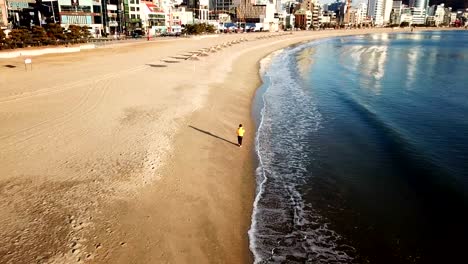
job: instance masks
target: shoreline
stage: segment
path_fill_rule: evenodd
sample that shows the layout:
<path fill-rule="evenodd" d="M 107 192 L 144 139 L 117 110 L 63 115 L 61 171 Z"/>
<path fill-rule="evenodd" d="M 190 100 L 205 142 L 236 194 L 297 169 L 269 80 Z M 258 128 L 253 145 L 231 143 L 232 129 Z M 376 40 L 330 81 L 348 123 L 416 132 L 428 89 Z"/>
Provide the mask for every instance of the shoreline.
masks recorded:
<path fill-rule="evenodd" d="M 373 30 L 346 30 L 303 32 L 263 39 L 246 34 L 196 40 L 168 41 L 157 46 L 141 45 L 140 50 L 132 50 L 131 46 L 95 50 L 73 55 L 44 56 L 27 79 L 19 69 L 6 76 L 4 84 L 15 82 L 16 87 L 0 91 L 0 110 L 7 115 L 0 117 L 6 126 L 0 130 L 0 142 L 7 147 L 0 153 L 6 157 L 2 164 L 0 188 L 8 197 L 0 200 L 0 207 L 10 214 L 0 214 L 0 223 L 4 223 L 7 241 L 0 245 L 0 257 L 4 251 L 8 261 L 33 260 L 40 254 L 49 262 L 124 263 L 136 260 L 140 263 L 216 262 L 235 263 L 252 263 L 247 233 L 251 223 L 252 203 L 255 196 L 255 165 L 254 138 L 256 131 L 252 114 L 254 96 L 261 83 L 259 68 L 261 60 L 277 50 L 302 42 L 323 38 L 376 33 L 409 32 L 408 30 L 377 29 Z M 166 60 L 182 53 L 246 36 L 250 41 L 235 45 L 194 61 Z M 233 145 L 238 123 L 246 125 L 246 145 L 241 149 Z M 48 239 L 58 241 L 44 244 L 45 248 L 31 248 L 21 242 L 23 238 L 34 241 Z M 43 80 L 42 75 L 65 66 L 63 76 L 51 76 L 51 80 Z M 16 216 L 29 221 L 39 219 L 36 227 L 10 221 Z M 17 236 L 12 234 L 19 229 L 26 230 L 18 245 L 12 245 Z M 63 114 L 56 114 L 69 105 L 77 105 Z M 38 109 L 33 113 L 22 113 L 32 105 Z M 21 187 L 23 195 L 9 191 Z M 26 210 L 23 215 L 9 207 Z M 37 212 L 30 212 L 31 206 L 37 206 Z M 80 80 L 67 85 L 71 78 Z M 112 58 L 98 58 L 108 53 Z M 54 142 L 43 142 L 48 138 L 54 138 Z M 51 87 L 51 83 L 64 85 Z M 33 193 L 29 198 L 23 193 Z M 128 70 L 120 70 L 123 64 Z"/>
<path fill-rule="evenodd" d="M 230 96 L 225 94 L 226 90 L 237 89 L 231 84 L 234 80 L 233 76 L 243 76 L 244 80 L 236 86 L 245 86 L 247 91 L 243 91 L 243 96 L 239 96 L 243 102 L 236 106 L 244 110 L 241 110 L 244 120 L 249 118 L 246 135 L 252 136 L 247 141 L 244 147 L 249 148 L 248 153 L 243 153 L 241 158 L 243 163 L 246 168 L 243 172 L 233 172 L 229 165 L 215 166 L 217 171 L 229 172 L 231 176 L 235 176 L 248 179 L 247 183 L 243 182 L 252 192 L 242 203 L 244 214 L 246 214 L 244 221 L 240 228 L 241 232 L 238 238 L 241 242 L 240 252 L 238 246 L 234 245 L 226 241 L 232 241 L 232 237 L 226 237 L 220 240 L 225 248 L 215 252 L 213 258 L 209 257 L 213 252 L 205 252 L 205 256 L 201 255 L 199 261 L 204 262 L 216 262 L 221 260 L 230 263 L 252 263 L 254 259 L 252 253 L 249 248 L 249 243 L 247 232 L 250 228 L 252 217 L 252 205 L 255 198 L 255 173 L 257 159 L 254 148 L 254 141 L 256 130 L 252 116 L 252 108 L 257 90 L 261 86 L 260 61 L 271 54 L 281 49 L 294 45 L 328 37 L 338 37 L 327 34 L 324 36 L 300 36 L 295 39 L 281 40 L 273 45 L 269 45 L 260 52 L 258 48 L 250 52 L 245 52 L 236 59 L 231 73 L 224 81 L 224 91 L 216 91 L 211 94 L 212 98 L 217 98 L 221 97 L 218 93 L 222 93 L 223 97 Z M 199 116 L 212 115 L 218 115 L 223 111 L 215 106 L 211 106 L 201 110 L 194 117 L 188 118 L 204 124 L 203 117 Z M 186 131 L 181 133 L 183 135 L 177 135 L 175 141 L 179 141 L 183 143 L 175 143 L 183 146 L 189 143 L 199 145 L 199 148 L 204 149 L 205 144 L 201 142 L 194 143 L 186 134 L 190 134 Z M 206 148 L 210 152 L 222 152 L 217 144 L 215 139 L 211 146 Z M 360 31 L 354 32 L 342 31 L 340 36 L 368 34 L 366 31 Z M 231 127 L 232 131 L 224 129 L 223 135 L 234 135 L 234 131 L 238 122 L 232 122 Z M 229 250 L 233 251 L 231 256 L 224 254 Z M 221 114 L 223 117 L 217 116 L 218 119 L 226 118 L 227 114 Z M 174 156 L 179 156 L 183 153 L 175 151 Z M 176 257 L 173 261 L 175 262 L 184 260 Z M 384 30 L 377 32 L 369 32 L 372 33 L 378 33 L 389 32 Z M 242 198 L 237 192 L 232 195 Z M 166 259 L 159 259 L 160 262 L 169 261 Z M 217 225 L 218 220 L 210 224 Z M 217 160 L 211 156 L 210 161 Z M 213 134 L 218 137 L 218 132 Z M 232 142 L 236 138 L 232 136 Z M 242 187 L 238 191 L 242 193 Z M 245 83 L 245 79 L 250 80 Z M 218 210 L 224 210 L 219 207 Z M 207 101 L 215 101 L 210 99 Z M 220 227 L 221 230 L 225 228 Z"/>
<path fill-rule="evenodd" d="M 277 59 L 275 63 L 271 65 L 275 65 L 275 67 L 270 67 L 275 69 L 270 70 L 270 75 L 276 75 L 276 77 L 272 77 L 275 80 L 276 79 L 276 85 L 266 85 L 266 88 L 263 87 L 261 89 L 265 89 L 265 92 L 260 93 L 263 94 L 266 93 L 270 95 L 272 106 L 276 111 L 271 112 L 268 119 L 270 120 L 273 127 L 269 127 L 271 132 L 273 128 L 273 132 L 275 129 L 280 129 L 280 131 L 286 127 L 289 129 L 292 127 L 281 125 L 282 122 L 284 124 L 285 121 L 288 125 L 291 125 L 288 121 L 292 117 L 291 114 L 283 116 L 283 114 L 280 111 L 285 109 L 290 109 L 291 105 L 297 108 L 296 104 L 293 103 L 292 104 L 287 100 L 287 104 L 284 103 L 284 96 L 289 97 L 289 89 L 284 90 L 283 85 L 277 85 L 278 83 L 282 84 L 281 79 L 288 80 L 283 78 L 283 74 L 277 74 L 277 72 L 283 72 L 281 70 L 282 66 L 291 59 L 292 64 L 288 63 L 288 65 L 294 65 L 294 69 L 299 69 L 299 73 L 304 73 L 301 70 L 300 64 L 301 59 L 307 58 L 299 55 L 308 55 L 312 53 L 316 55 L 321 54 L 321 55 L 317 56 L 320 60 L 315 62 L 315 66 L 320 65 L 321 62 L 327 64 L 325 68 L 327 71 L 324 72 L 324 75 L 321 74 L 317 74 L 319 72 L 322 73 L 322 71 L 315 71 L 316 73 L 314 74 L 314 71 L 310 71 L 310 68 L 308 68 L 307 74 L 301 74 L 302 77 L 305 77 L 300 79 L 307 79 L 306 77 L 310 77 L 304 85 L 291 85 L 291 90 L 298 93 L 295 93 L 296 96 L 292 97 L 297 100 L 291 100 L 291 102 L 303 102 L 301 100 L 296 99 L 298 95 L 302 95 L 301 91 L 312 85 L 313 88 L 315 82 L 312 82 L 310 80 L 317 80 L 318 88 L 317 92 L 322 98 L 305 97 L 308 98 L 307 103 L 314 105 L 322 100 L 317 101 L 317 99 L 325 99 L 325 102 L 323 101 L 320 104 L 326 111 L 329 119 L 333 120 L 333 117 L 339 109 L 335 107 L 339 106 L 346 110 L 356 110 L 356 111 L 351 111 L 352 114 L 348 114 L 346 117 L 354 117 L 352 115 L 361 112 L 362 109 L 351 109 L 354 108 L 354 104 L 358 105 L 363 102 L 360 101 L 361 98 L 369 99 L 364 96 L 371 95 L 381 95 L 382 88 L 385 91 L 385 88 L 392 90 L 390 88 L 399 88 L 393 91 L 393 95 L 398 94 L 401 91 L 411 90 L 413 93 L 414 91 L 420 91 L 415 93 L 416 95 L 420 95 L 422 91 L 424 91 L 424 85 L 419 87 L 410 87 L 411 84 L 405 83 L 405 80 L 408 80 L 404 78 L 410 78 L 413 77 L 413 74 L 405 76 L 404 71 L 401 83 L 388 83 L 388 78 L 385 79 L 385 75 L 381 81 L 380 79 L 383 76 L 379 75 L 378 84 L 388 84 L 388 87 L 377 87 L 381 89 L 372 90 L 372 83 L 369 91 L 369 87 L 362 87 L 362 82 L 360 86 L 359 83 L 352 83 L 357 73 L 359 76 L 357 77 L 362 79 L 361 73 L 363 75 L 371 75 L 366 77 L 370 77 L 371 79 L 373 74 L 371 71 L 367 71 L 369 67 L 375 67 L 375 61 L 373 65 L 371 61 L 370 64 L 366 64 L 370 62 L 365 61 L 366 58 L 370 58 L 369 53 L 373 53 L 372 50 L 375 46 L 372 40 L 378 39 L 378 44 L 375 45 L 385 45 L 385 65 L 382 66 L 383 68 L 379 68 L 379 73 L 386 69 L 393 73 L 389 75 L 395 74 L 394 69 L 389 68 L 389 65 L 399 65 L 399 64 L 395 64 L 396 60 L 393 60 L 395 55 L 399 55 L 399 52 L 407 50 L 416 46 L 420 46 L 422 50 L 430 51 L 429 54 L 433 55 L 432 58 L 436 56 L 439 57 L 440 54 L 445 60 L 446 49 L 438 46 L 442 43 L 446 46 L 444 42 L 435 42 L 435 48 L 433 47 L 432 42 L 425 41 L 428 38 L 435 39 L 440 39 L 440 37 L 444 38 L 446 36 L 449 38 L 455 37 L 454 38 L 463 39 L 467 34 L 457 34 L 457 32 L 434 32 L 434 35 L 432 35 L 432 32 L 425 32 L 430 34 L 405 34 L 399 35 L 383 34 L 367 35 L 368 36 L 362 37 L 362 36 L 348 38 L 348 42 L 350 40 L 352 47 L 364 45 L 366 47 L 364 52 L 360 53 L 360 60 L 364 60 L 364 66 L 355 61 L 354 63 L 352 58 L 354 58 L 352 51 L 353 49 L 348 46 L 341 47 L 340 42 L 347 42 L 346 39 L 338 37 L 338 38 L 329 38 L 333 40 L 332 45 L 326 44 L 324 46 L 322 41 L 312 41 L 310 45 L 306 45 L 310 50 L 306 48 L 302 52 L 293 53 L 293 52 L 284 52 L 288 55 L 281 56 L 281 59 Z M 283 185 L 276 177 L 273 177 L 273 181 L 269 187 L 273 187 L 270 189 L 274 191 L 266 191 L 266 193 L 273 194 L 269 198 L 266 197 L 263 204 L 264 207 L 261 209 L 263 219 L 268 219 L 266 222 L 263 221 L 263 229 L 259 229 L 262 230 L 257 238 L 259 241 L 263 241 L 258 244 L 258 248 L 264 261 L 269 259 L 284 259 L 283 257 L 288 256 L 285 258 L 288 259 L 289 256 L 293 256 L 290 258 L 294 260 L 303 261 L 308 259 L 309 261 L 314 258 L 308 254 L 310 251 L 306 249 L 303 251 L 297 247 L 300 244 L 304 245 L 304 248 L 310 247 L 319 248 L 314 245 L 318 241 L 314 239 L 311 239 L 312 243 L 302 242 L 302 239 L 306 235 L 305 237 L 320 238 L 321 236 L 313 231 L 316 231 L 316 225 L 302 226 L 301 223 L 304 223 L 301 220 L 311 218 L 301 217 L 298 217 L 300 219 L 293 224 L 302 227 L 297 230 L 301 230 L 296 233 L 290 230 L 291 228 L 282 228 L 285 223 L 289 223 L 292 220 L 289 218 L 293 216 L 277 217 L 283 221 L 276 222 L 273 220 L 271 226 L 268 220 L 273 219 L 271 216 L 276 214 L 277 211 L 274 209 L 277 208 L 278 204 L 274 202 L 282 199 L 287 200 L 289 198 L 288 202 L 294 200 L 294 212 L 300 211 L 298 215 L 315 216 L 311 207 L 305 207 L 303 203 L 300 202 L 318 202 L 315 205 L 318 206 L 319 214 L 318 217 L 320 217 L 320 215 L 326 218 L 330 216 L 331 223 L 330 221 L 326 221 L 326 223 L 333 226 L 328 226 L 331 229 L 327 230 L 327 228 L 324 229 L 333 233 L 333 231 L 336 231 L 338 236 L 341 235 L 343 238 L 347 238 L 342 241 L 349 242 L 349 243 L 344 243 L 344 245 L 354 247 L 356 251 L 353 250 L 349 256 L 369 261 L 379 259 L 384 260 L 392 256 L 396 259 L 402 260 L 408 259 L 408 256 L 413 257 L 413 259 L 422 258 L 430 261 L 431 257 L 438 256 L 443 258 L 443 255 L 430 253 L 433 248 L 430 244 L 418 243 L 423 241 L 425 238 L 418 236 L 420 233 L 419 229 L 414 228 L 414 224 L 412 225 L 409 223 L 405 226 L 408 230 L 418 230 L 419 231 L 407 232 L 410 235 L 405 238 L 407 241 L 401 243 L 402 246 L 404 243 L 406 243 L 403 247 L 396 250 L 394 245 L 396 244 L 400 245 L 400 239 L 391 241 L 394 244 L 390 246 L 384 243 L 386 243 L 392 239 L 388 237 L 398 237 L 402 232 L 395 231 L 400 229 L 391 229 L 395 227 L 388 223 L 383 227 L 378 225 L 382 223 L 375 224 L 376 230 L 387 230 L 384 228 L 388 226 L 392 231 L 385 235 L 380 234 L 379 231 L 369 232 L 369 235 L 374 236 L 375 243 L 360 239 L 360 236 L 363 233 L 367 234 L 367 232 L 349 232 L 350 228 L 358 228 L 363 231 L 368 226 L 363 224 L 361 226 L 357 219 L 353 222 L 351 218 L 351 225 L 346 218 L 349 218 L 350 213 L 340 213 L 336 215 L 337 210 L 344 210 L 345 212 L 352 211 L 354 214 L 360 214 L 360 208 L 363 212 L 363 218 L 369 218 L 369 215 L 374 216 L 381 213 L 378 209 L 372 208 L 375 209 L 377 213 L 373 212 L 371 213 L 366 210 L 370 207 L 368 205 L 359 207 L 359 205 L 349 203 L 353 206 L 346 206 L 347 204 L 343 204 L 339 202 L 340 199 L 337 200 L 335 210 L 332 210 L 329 212 L 329 208 L 327 206 L 318 206 L 322 200 L 320 193 L 314 195 L 310 193 L 310 188 L 314 189 L 315 186 L 316 191 L 326 186 L 330 182 L 318 180 L 312 182 L 306 181 L 302 182 L 303 178 L 299 176 L 303 176 L 300 172 L 297 179 L 291 179 L 291 185 L 294 187 L 291 188 L 298 192 L 295 197 L 295 191 L 285 196 L 282 195 L 283 192 L 277 190 L 283 190 L 291 186 L 287 184 Z M 349 69 L 346 67 L 346 63 L 343 63 L 340 61 L 339 65 L 343 66 L 345 72 L 351 72 L 349 76 L 346 76 L 345 80 L 336 83 L 332 81 L 331 84 L 323 80 L 332 80 L 336 74 L 333 74 L 332 68 L 329 67 L 336 66 L 337 63 L 330 63 L 330 65 L 328 64 L 327 58 L 333 58 L 337 56 L 341 57 L 341 54 L 347 54 L 346 56 L 343 56 L 343 62 L 350 62 L 351 68 Z M 323 143 L 333 139 L 336 133 L 322 133 L 318 140 L 309 137 L 305 140 L 300 135 L 297 140 L 292 140 L 291 147 L 300 144 L 298 141 L 310 141 L 319 146 L 319 148 L 330 144 Z M 339 165 L 342 160 L 333 156 L 333 150 L 340 150 L 340 147 L 330 146 L 331 150 L 323 151 L 318 156 L 326 157 L 326 156 L 331 153 L 332 158 L 329 161 L 325 160 L 326 168 L 334 167 L 335 165 Z M 261 158 L 269 157 L 271 162 L 271 155 L 279 151 L 280 155 L 285 153 L 297 152 L 297 149 L 288 147 L 286 152 L 281 150 L 283 145 L 273 144 L 274 148 L 264 153 Z M 278 177 L 283 178 L 280 176 L 283 171 L 285 173 L 289 175 L 290 170 L 284 169 L 284 166 L 279 166 L 277 162 L 282 160 L 277 160 L 271 164 L 275 168 L 271 168 L 274 172 L 271 173 L 276 174 Z M 284 135 L 281 136 L 277 134 L 271 138 L 269 136 L 264 136 L 271 134 L 268 132 L 267 133 L 260 132 L 261 138 L 265 139 L 263 142 L 267 144 L 260 144 L 260 146 L 270 145 L 268 139 L 275 140 L 284 139 Z M 314 161 L 314 159 L 303 159 L 303 157 L 295 157 L 290 158 L 293 163 L 295 161 L 300 163 L 301 167 L 303 166 L 309 167 Z M 436 64 L 434 61 L 428 59 L 421 61 L 419 57 L 415 61 L 417 61 L 416 65 L 425 65 L 428 64 L 428 67 L 432 66 Z M 346 101 L 348 96 L 352 97 L 352 106 L 346 105 L 344 107 L 340 99 L 340 95 L 346 95 Z M 404 53 L 401 61 L 398 61 L 401 65 L 406 65 L 405 62 L 412 61 L 415 58 L 405 54 Z M 316 172 L 324 177 L 328 176 L 329 170 L 322 168 L 315 170 L 315 167 L 312 173 Z M 323 119 L 322 118 L 312 119 L 312 121 L 306 118 L 303 118 L 301 114 L 302 120 L 308 120 L 303 122 L 308 123 L 320 124 Z M 402 48 L 398 45 L 400 39 L 406 39 L 416 40 L 416 43 L 405 43 Z M 332 96 L 333 99 L 327 97 L 329 94 L 327 92 L 329 89 L 336 88 L 336 91 L 332 90 L 338 94 L 338 98 Z M 370 110 L 368 108 L 374 109 L 374 106 L 382 106 L 378 104 L 372 104 L 379 99 L 372 98 L 375 99 L 374 101 L 370 100 L 369 105 L 366 105 L 365 110 Z M 405 157 L 417 163 L 421 162 L 425 164 L 429 162 L 424 157 L 421 158 L 423 161 L 419 160 L 419 156 L 415 160 L 413 157 Z M 328 124 L 332 131 L 334 127 L 336 131 L 336 127 L 341 128 L 342 122 L 338 122 L 334 120 L 336 122 Z M 366 125 L 373 122 L 374 120 L 358 120 L 363 117 L 358 114 L 355 121 L 365 123 Z M 351 196 L 347 198 L 355 198 L 351 195 L 343 194 L 347 192 L 339 193 L 337 197 L 342 198 L 343 201 L 348 201 L 349 199 L 345 199 L 346 196 Z M 456 236 L 456 232 L 458 228 L 453 228 L 454 231 L 452 235 L 447 235 L 445 234 L 441 236 L 449 240 L 453 239 L 453 236 Z M 353 187 L 356 181 L 352 181 L 353 183 L 341 183 L 344 189 Z M 414 249 L 416 244 L 418 245 L 417 249 L 421 252 L 416 257 L 411 253 L 411 250 Z M 429 183 L 427 184 L 429 186 L 427 189 L 431 189 L 431 191 L 427 191 L 436 193 L 437 191 L 441 191 L 435 187 L 432 191 L 430 179 L 427 179 Z M 335 245 L 343 245 L 340 243 L 333 244 L 333 246 L 329 245 L 326 246 L 325 249 L 336 250 Z M 341 87 L 340 84 L 347 83 L 353 86 L 349 92 L 347 89 L 342 89 L 344 87 L 349 88 L 346 85 Z M 419 210 L 423 211 L 423 209 L 416 208 L 416 206 L 410 207 L 411 210 L 414 210 L 414 214 L 417 215 Z M 355 125 L 352 127 L 348 124 L 342 126 L 347 128 L 360 128 L 362 125 Z M 295 75 L 296 71 L 289 69 L 288 73 L 291 73 L 291 75 L 285 74 L 286 76 L 291 77 Z M 353 136 L 341 135 L 343 139 L 350 141 L 350 138 L 355 138 Z M 354 95 L 363 95 L 360 93 L 362 89 L 367 89 L 363 96 L 354 98 Z M 446 75 L 450 73 L 450 71 L 442 71 L 441 74 L 446 74 L 441 76 L 445 76 L 440 79 L 446 79 Z M 359 195 L 366 196 L 373 196 L 366 193 L 366 190 L 360 192 Z M 339 121 L 349 120 L 341 115 L 337 118 Z M 421 76 L 428 77 L 423 74 L 424 71 L 418 73 L 419 79 L 423 79 Z M 368 183 L 368 186 L 376 187 L 378 189 L 378 184 Z M 304 130 L 304 127 L 307 127 L 307 125 L 299 126 L 296 129 L 302 129 L 307 132 L 308 130 Z M 309 148 L 304 157 L 307 157 L 307 154 L 315 151 Z M 456 188 L 452 188 L 454 192 L 453 199 L 458 193 Z M 402 216 L 397 214 L 395 216 L 397 220 L 401 220 Z M 382 98 L 392 93 L 387 91 L 386 94 L 382 94 Z M 414 241 L 419 241 L 415 244 L 408 243 L 408 240 Z M 453 42 L 446 42 L 447 46 L 453 46 Z M 385 161 L 388 161 L 388 155 L 393 156 L 384 151 L 387 159 Z M 440 62 L 437 60 L 437 63 L 444 65 L 444 59 Z M 388 109 L 380 113 L 395 113 L 395 112 L 388 112 Z M 332 198 L 324 198 L 324 200 L 334 200 L 335 197 Z M 299 111 L 292 110 L 292 113 L 302 113 Z M 443 176 L 445 170 L 441 167 L 441 172 Z M 355 168 L 356 166 L 352 167 L 343 167 L 344 169 Z M 352 147 L 359 148 L 360 145 L 356 144 Z M 375 139 L 368 139 L 375 143 L 377 140 Z M 362 44 L 361 39 L 364 38 L 365 44 Z M 298 184 L 304 188 L 301 189 L 296 186 Z M 329 188 L 332 192 L 336 186 Z M 443 192 L 449 192 L 449 189 L 444 189 Z M 287 202 L 283 203 L 278 203 L 282 205 L 289 204 Z M 461 54 L 462 52 L 459 51 L 453 54 Z M 385 147 L 379 146 L 376 149 L 379 147 L 381 151 L 382 148 L 385 149 Z M 305 182 L 309 184 L 306 184 L 305 187 L 301 185 Z M 271 93 L 266 92 L 271 87 Z M 292 210 L 292 208 L 281 206 L 281 208 L 288 208 Z M 279 125 L 282 128 L 274 127 L 275 125 Z M 359 180 L 360 179 L 358 174 L 355 178 Z M 362 138 L 367 139 L 366 136 L 361 135 Z M 413 103 L 410 105 L 410 108 L 416 104 Z M 413 135 L 412 139 L 417 138 L 417 136 Z M 309 174 L 304 174 L 304 176 L 310 176 L 310 171 Z M 328 54 L 329 51 L 333 56 L 331 57 Z M 287 82 L 283 84 L 289 87 Z M 314 111 L 310 110 L 308 113 L 313 113 Z M 319 46 L 316 51 L 314 47 Z M 406 101 L 402 104 L 408 107 L 408 105 L 405 105 Z M 298 47 L 298 46 L 305 47 L 301 45 L 298 45 L 294 47 Z M 282 230 L 276 233 L 275 230 Z M 390 41 L 390 43 L 385 43 L 385 41 Z M 325 54 L 328 55 L 327 57 L 322 56 Z M 414 69 L 415 65 L 412 65 L 412 69 Z M 303 104 L 298 103 L 299 107 Z M 342 194 L 345 196 L 345 198 L 341 197 Z M 419 189 L 415 189 L 414 191 L 419 191 Z M 404 206 L 399 207 L 407 209 Z M 338 251 L 339 254 L 344 251 Z M 329 259 L 335 259 L 333 256 Z M 422 43 L 419 43 L 417 41 L 420 40 Z M 461 79 L 454 78 L 458 81 Z M 269 84 L 271 82 L 266 79 Z M 394 224 L 398 228 L 398 224 Z M 429 91 L 431 90 L 429 88 L 426 88 Z M 363 128 L 363 133 L 366 133 Z M 270 169 L 266 168 L 267 172 Z M 376 223 L 377 221 L 373 222 L 371 224 Z M 384 43 L 380 42 L 382 39 Z M 257 107 L 256 110 L 261 109 Z M 406 124 L 397 122 L 399 124 Z M 323 136 L 324 141 L 321 140 Z M 372 131 L 371 134 L 376 132 Z M 382 200 L 386 199 L 381 197 Z M 464 32 L 458 32 L 458 33 L 464 33 Z M 298 50 L 302 50 L 299 47 Z M 316 142 L 322 142 L 321 144 Z M 334 206 L 332 202 L 332 208 Z M 283 210 L 277 210 L 283 212 Z M 432 50 L 437 48 L 437 50 Z M 310 61 L 308 61 L 310 66 Z M 329 108 L 327 109 L 327 104 Z M 313 114 L 311 116 L 316 116 Z M 389 176 L 391 176 L 391 171 Z M 325 188 L 325 193 L 327 188 Z M 399 191 L 394 191 L 395 193 Z M 377 248 L 377 253 L 375 253 Z M 317 250 L 317 252 L 322 252 Z M 397 48 L 394 45 L 397 45 Z M 427 48 L 428 45 L 430 48 Z M 403 64 L 400 63 L 403 61 Z M 295 65 L 296 62 L 298 65 Z M 295 135 L 292 138 L 295 138 Z M 446 170 L 448 167 L 445 167 Z M 261 179 L 261 176 L 258 177 Z M 452 197 L 450 194 L 449 197 Z M 396 205 L 398 202 L 395 202 Z M 448 212 L 450 209 L 447 209 Z M 401 239 L 402 242 L 404 239 Z M 337 176 L 339 178 L 340 175 Z M 314 185 L 316 183 L 317 186 Z"/>

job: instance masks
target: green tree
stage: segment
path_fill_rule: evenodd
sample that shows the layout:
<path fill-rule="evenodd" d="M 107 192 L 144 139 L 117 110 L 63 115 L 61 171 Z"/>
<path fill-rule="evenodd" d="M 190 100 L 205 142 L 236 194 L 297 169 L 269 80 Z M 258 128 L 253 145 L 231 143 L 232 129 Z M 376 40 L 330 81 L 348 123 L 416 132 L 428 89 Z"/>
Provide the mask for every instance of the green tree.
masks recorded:
<path fill-rule="evenodd" d="M 83 26 L 80 28 L 81 38 L 85 39 L 83 40 L 89 40 L 87 39 L 91 38 L 91 34 L 89 30 L 91 28 L 87 26 Z"/>
<path fill-rule="evenodd" d="M 58 24 L 51 23 L 46 26 L 47 35 L 48 37 L 52 44 L 53 43 L 57 43 L 58 41 L 65 40 L 66 37 L 65 36 L 63 28 Z"/>
<path fill-rule="evenodd" d="M 215 33 L 216 31 L 216 27 L 215 29 L 214 25 L 210 24 L 205 24 L 205 32 L 208 33 Z"/>
<path fill-rule="evenodd" d="M 81 27 L 76 25 L 70 25 L 66 34 L 66 39 L 72 41 L 76 41 L 80 39 L 81 39 Z"/>
<path fill-rule="evenodd" d="M 26 29 L 14 29 L 9 33 L 10 45 L 11 47 L 15 48 L 20 47 L 20 48 L 28 46 L 32 41 L 32 37 L 30 31 Z"/>
<path fill-rule="evenodd" d="M 44 28 L 39 26 L 34 26 L 32 29 L 32 42 L 36 45 L 40 46 L 41 45 L 45 45 L 48 43 L 48 39 L 47 34 Z"/>
<path fill-rule="evenodd" d="M 191 24 L 185 25 L 185 27 L 182 33 L 192 35 L 194 35 L 206 33 L 212 33 L 216 32 L 216 29 L 213 25 L 209 24 L 203 23 L 201 24 Z"/>
<path fill-rule="evenodd" d="M 8 48 L 8 38 L 7 40 L 6 35 L 2 29 L 0 29 L 0 50 Z"/>

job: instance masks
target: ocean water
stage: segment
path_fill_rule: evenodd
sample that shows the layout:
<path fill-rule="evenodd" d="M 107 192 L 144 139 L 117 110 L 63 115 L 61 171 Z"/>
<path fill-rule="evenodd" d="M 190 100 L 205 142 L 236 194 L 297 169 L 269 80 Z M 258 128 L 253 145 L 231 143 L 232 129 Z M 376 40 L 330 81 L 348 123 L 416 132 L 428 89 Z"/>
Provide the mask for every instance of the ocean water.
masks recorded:
<path fill-rule="evenodd" d="M 256 172 L 257 192 L 249 237 L 251 250 L 257 263 L 467 263 L 468 254 L 468 31 L 434 31 L 390 34 L 377 34 L 327 39 L 291 47 L 276 53 L 265 61 L 262 73 L 264 83 L 257 93 L 254 113 L 257 124 L 256 148 L 259 164 Z"/>

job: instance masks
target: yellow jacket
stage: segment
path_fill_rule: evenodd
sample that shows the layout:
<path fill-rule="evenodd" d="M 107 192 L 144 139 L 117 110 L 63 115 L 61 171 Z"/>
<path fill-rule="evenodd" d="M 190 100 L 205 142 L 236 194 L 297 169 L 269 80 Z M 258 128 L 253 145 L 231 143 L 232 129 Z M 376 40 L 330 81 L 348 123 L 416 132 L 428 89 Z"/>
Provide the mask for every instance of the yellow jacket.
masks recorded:
<path fill-rule="evenodd" d="M 239 127 L 237 130 L 237 135 L 243 137 L 243 136 L 245 132 L 244 128 L 243 127 Z"/>

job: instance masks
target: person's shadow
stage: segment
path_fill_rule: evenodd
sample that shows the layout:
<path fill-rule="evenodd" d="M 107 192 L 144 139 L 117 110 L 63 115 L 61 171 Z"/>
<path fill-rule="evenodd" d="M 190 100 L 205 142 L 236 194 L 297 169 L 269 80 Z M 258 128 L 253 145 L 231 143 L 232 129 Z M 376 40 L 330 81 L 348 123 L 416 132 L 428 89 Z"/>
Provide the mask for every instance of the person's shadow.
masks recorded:
<path fill-rule="evenodd" d="M 235 143 L 226 139 L 213 134 L 210 132 L 197 128 L 193 126 L 189 125 L 189 127 L 195 130 L 208 135 L 213 137 L 224 141 L 234 145 L 237 146 L 239 145 Z"/>

